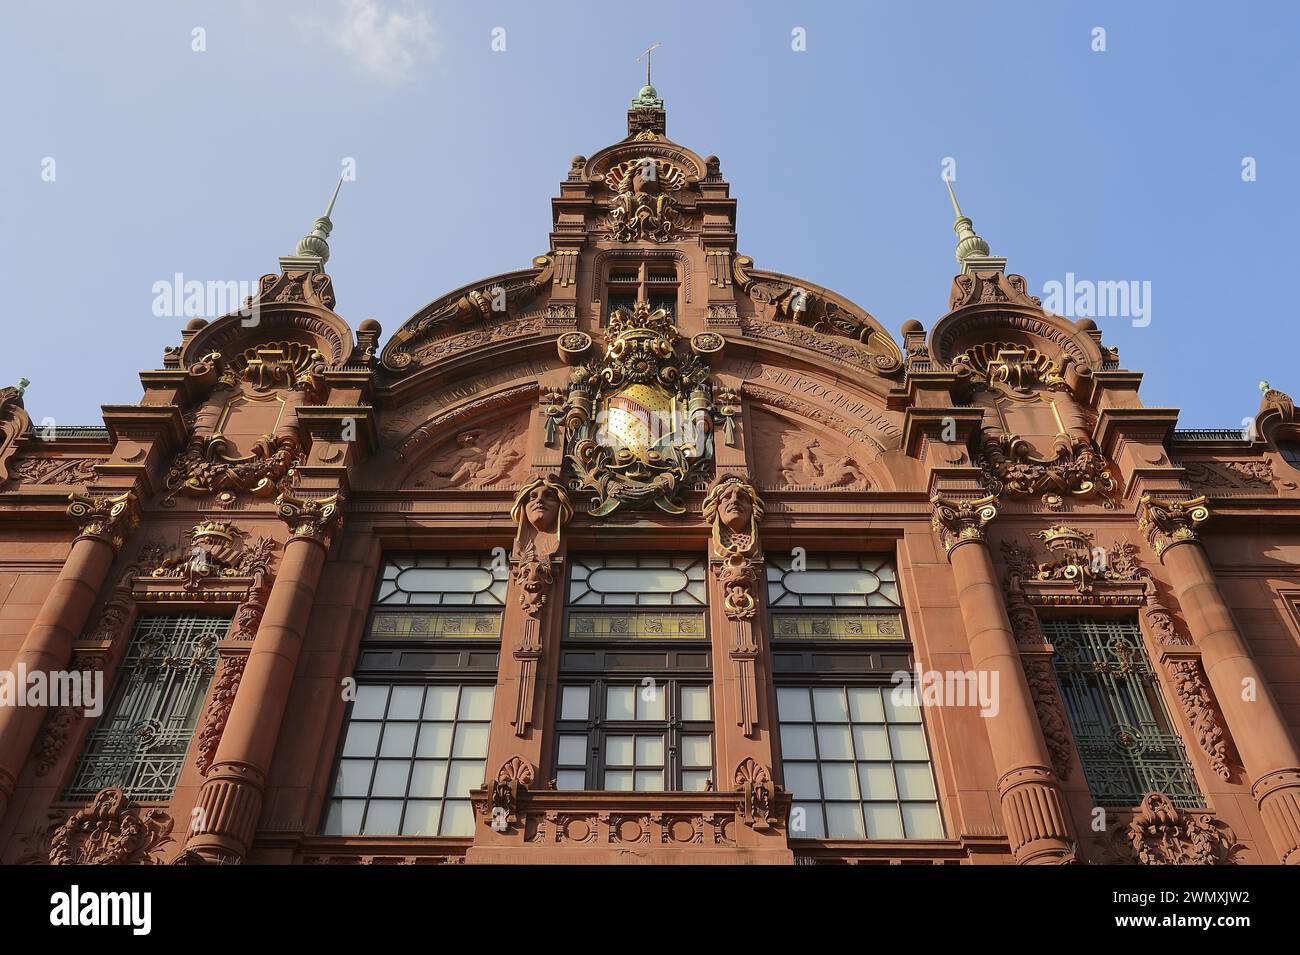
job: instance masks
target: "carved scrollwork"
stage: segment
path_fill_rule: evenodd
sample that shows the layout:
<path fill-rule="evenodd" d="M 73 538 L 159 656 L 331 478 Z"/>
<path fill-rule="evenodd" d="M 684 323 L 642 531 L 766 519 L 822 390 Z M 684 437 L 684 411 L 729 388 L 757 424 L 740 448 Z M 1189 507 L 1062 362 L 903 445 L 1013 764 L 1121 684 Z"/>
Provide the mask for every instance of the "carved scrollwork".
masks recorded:
<path fill-rule="evenodd" d="M 647 156 L 628 160 L 614 166 L 605 177 L 605 183 L 615 194 L 609 205 L 608 226 L 615 240 L 626 242 L 641 240 L 667 242 L 673 238 L 679 226 L 680 213 L 671 195 L 686 184 L 686 172 L 667 160 Z"/>
<path fill-rule="evenodd" d="M 77 522 L 80 528 L 80 536 L 97 539 L 109 545 L 115 550 L 120 550 L 126 538 L 139 525 L 139 513 L 138 498 L 133 490 L 115 496 L 95 497 L 78 493 L 70 493 L 67 514 Z"/>
<path fill-rule="evenodd" d="M 740 794 L 740 815 L 745 824 L 757 830 L 764 830 L 779 824 L 776 812 L 777 787 L 768 768 L 747 756 L 738 766 L 734 775 L 735 790 Z"/>
<path fill-rule="evenodd" d="M 1116 837 L 1122 840 L 1124 855 L 1130 863 L 1144 865 L 1220 865 L 1235 864 L 1235 854 L 1239 847 L 1235 834 L 1229 826 L 1212 816 L 1186 813 L 1177 807 L 1167 795 L 1159 792 L 1145 794 L 1137 813 L 1126 828 L 1116 831 Z"/>
<path fill-rule="evenodd" d="M 990 495 L 979 499 L 967 501 L 957 501 L 936 496 L 931 499 L 932 513 L 932 525 L 947 553 L 951 554 L 955 547 L 967 541 L 984 541 L 984 527 L 998 515 L 996 496 Z"/>
<path fill-rule="evenodd" d="M 1032 445 L 1015 434 L 989 429 L 982 435 L 978 458 L 986 488 L 995 495 L 1028 496 L 1044 495 L 1045 499 L 1056 496 L 1088 497 L 1096 494 L 1110 507 L 1115 506 L 1110 496 L 1117 486 L 1105 460 L 1091 440 L 1077 435 L 1059 434 L 1054 443 L 1054 455 L 1049 458 L 1036 456 Z"/>
<path fill-rule="evenodd" d="M 170 837 L 173 827 L 172 818 L 162 809 L 137 807 L 119 788 L 108 788 L 99 792 L 88 805 L 76 811 L 64 822 L 49 833 L 47 862 L 52 865 L 100 865 L 157 864 L 156 851 L 173 841 Z"/>
<path fill-rule="evenodd" d="M 188 534 L 186 543 L 161 556 L 149 571 L 149 575 L 156 578 L 184 578 L 186 590 L 197 590 L 205 579 L 212 577 L 249 577 L 267 573 L 276 542 L 266 537 L 259 537 L 250 543 L 244 543 L 245 532 L 228 521 L 207 520 L 195 525 Z"/>
<path fill-rule="evenodd" d="M 277 515 L 288 525 L 294 538 L 309 539 L 327 543 L 342 523 L 342 510 L 343 496 L 337 493 L 320 499 L 305 499 L 283 492 L 276 500 Z"/>
<path fill-rule="evenodd" d="M 232 456 L 233 446 L 221 433 L 194 436 L 185 450 L 174 461 L 164 481 L 168 494 L 165 503 L 170 503 L 181 493 L 191 495 L 216 494 L 219 503 L 228 504 L 240 493 L 267 498 L 284 492 L 292 485 L 295 468 L 305 460 L 296 438 L 290 435 L 264 435 L 257 441 L 250 454 Z"/>
<path fill-rule="evenodd" d="M 570 436 L 568 458 L 583 488 L 594 492 L 590 514 L 603 517 L 622 507 L 656 507 L 668 514 L 684 514 L 679 492 L 703 471 L 712 454 L 714 407 L 708 364 L 698 356 L 677 353 L 678 332 L 669 313 L 640 302 L 633 311 L 613 310 L 605 335 L 607 345 L 603 358 L 572 370 L 563 419 Z"/>
<path fill-rule="evenodd" d="M 1210 517 L 1207 499 L 1203 496 L 1181 501 L 1169 501 L 1152 498 L 1149 494 L 1144 494 L 1138 504 L 1138 527 L 1147 537 L 1158 558 L 1162 557 L 1165 550 L 1174 544 L 1196 540 L 1198 536 L 1197 527 Z"/>
<path fill-rule="evenodd" d="M 19 387 L 0 387 L 0 484 L 11 476 L 7 466 L 9 460 L 17 450 L 17 442 L 30 429 L 31 421 L 23 405 L 23 390 Z"/>
<path fill-rule="evenodd" d="M 1167 661 L 1167 669 L 1183 711 L 1197 739 L 1198 744 L 1209 760 L 1211 767 L 1220 778 L 1230 781 L 1231 773 L 1227 736 L 1214 704 L 1212 695 L 1198 659 L 1174 658 Z"/>
<path fill-rule="evenodd" d="M 292 341 L 280 341 L 261 345 L 248 349 L 227 363 L 218 380 L 221 387 L 234 388 L 241 382 L 248 382 L 256 391 L 268 391 L 282 388 L 301 391 L 314 401 L 320 399 L 325 388 L 322 375 L 327 365 L 327 359 L 314 346 Z"/>

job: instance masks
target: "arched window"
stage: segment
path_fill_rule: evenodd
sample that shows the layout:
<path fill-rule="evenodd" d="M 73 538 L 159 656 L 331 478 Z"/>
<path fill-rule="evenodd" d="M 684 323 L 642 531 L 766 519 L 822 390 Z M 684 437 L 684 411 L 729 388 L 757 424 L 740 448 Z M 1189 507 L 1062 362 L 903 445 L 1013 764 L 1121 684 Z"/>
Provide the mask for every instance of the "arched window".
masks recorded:
<path fill-rule="evenodd" d="M 1300 440 L 1291 439 L 1277 442 L 1277 450 L 1285 461 L 1294 468 L 1300 469 Z"/>

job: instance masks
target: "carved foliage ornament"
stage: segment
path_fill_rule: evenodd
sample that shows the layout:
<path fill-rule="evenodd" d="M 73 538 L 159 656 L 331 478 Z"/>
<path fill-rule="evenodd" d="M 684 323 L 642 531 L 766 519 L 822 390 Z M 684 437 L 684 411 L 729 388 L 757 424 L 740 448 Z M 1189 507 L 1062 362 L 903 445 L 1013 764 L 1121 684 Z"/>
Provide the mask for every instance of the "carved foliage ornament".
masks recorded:
<path fill-rule="evenodd" d="M 1031 696 L 1049 751 L 1054 771 L 1061 780 L 1068 780 L 1072 773 L 1074 748 L 1065 713 L 1059 695 L 1051 661 L 1041 654 L 1036 657 L 1023 657 L 1024 668 Z"/>
<path fill-rule="evenodd" d="M 171 818 L 163 809 L 137 807 L 119 788 L 108 788 L 99 792 L 88 805 L 74 813 L 50 834 L 48 860 L 50 865 L 95 865 L 156 864 L 155 852 L 173 840 L 169 837 L 174 825 Z"/>
<path fill-rule="evenodd" d="M 607 346 L 603 358 L 578 367 L 571 372 L 563 422 L 570 433 L 568 458 L 583 488 L 593 492 L 592 516 L 605 516 L 624 506 L 652 506 L 672 515 L 686 511 L 678 499 L 681 490 L 703 471 L 712 456 L 714 406 L 708 366 L 698 355 L 683 356 L 676 351 L 679 335 L 668 313 L 640 302 L 631 313 L 615 308 L 605 334 Z"/>
<path fill-rule="evenodd" d="M 1108 551 L 1094 550 L 1092 535 L 1063 524 L 1057 524 L 1032 536 L 1044 542 L 1053 559 L 1037 563 L 1029 550 L 1011 542 L 1003 542 L 1002 548 L 1009 570 L 1008 582 L 1028 580 L 1069 582 L 1081 594 L 1091 593 L 1096 582 L 1103 581 L 1117 582 L 1136 581 L 1144 577 L 1146 572 L 1135 561 L 1136 548 L 1129 541 L 1116 541 Z"/>
<path fill-rule="evenodd" d="M 305 460 L 297 439 L 290 435 L 263 435 L 256 443 L 251 453 L 243 456 L 230 456 L 233 446 L 221 433 L 204 436 L 194 436 L 184 452 L 179 455 L 169 470 L 164 482 L 168 491 L 167 502 L 173 501 L 177 494 L 199 495 L 215 493 L 220 503 L 230 503 L 239 492 L 265 498 L 284 492 L 292 485 L 295 468 Z"/>
<path fill-rule="evenodd" d="M 1030 496 L 1034 495 L 1086 497 L 1099 494 L 1110 505 L 1109 495 L 1118 487 L 1104 458 L 1091 440 L 1081 436 L 1061 434 L 1056 438 L 1053 458 L 1035 457 L 1032 446 L 1017 435 L 999 431 L 987 431 L 983 434 L 978 457 L 986 487 L 995 495 Z"/>
<path fill-rule="evenodd" d="M 201 728 L 197 736 L 197 746 L 196 765 L 202 775 L 206 776 L 210 768 L 230 714 L 247 662 L 247 654 L 223 655 L 220 669 L 214 681 Z"/>
<path fill-rule="evenodd" d="M 777 788 L 768 769 L 750 757 L 746 757 L 737 767 L 734 778 L 735 788 L 741 797 L 740 810 L 744 823 L 757 830 L 764 830 L 780 823 L 776 810 Z"/>
<path fill-rule="evenodd" d="M 494 778 L 485 784 L 488 792 L 487 809 L 489 825 L 497 829 L 516 825 L 520 822 L 519 810 L 521 797 L 535 779 L 535 769 L 525 758 L 514 756 L 503 764 Z"/>
<path fill-rule="evenodd" d="M 615 194 L 609 205 L 608 226 L 614 238 L 624 242 L 640 240 L 663 242 L 671 240 L 679 227 L 679 211 L 671 195 L 686 184 L 686 173 L 670 161 L 646 156 L 625 161 L 614 166 L 605 177 L 606 184 Z"/>
<path fill-rule="evenodd" d="M 1124 832 L 1131 860 L 1142 865 L 1218 865 L 1235 864 L 1234 855 L 1239 846 L 1231 828 L 1217 818 L 1184 813 L 1164 793 L 1152 792 L 1144 796 L 1139 810 Z"/>
<path fill-rule="evenodd" d="M 1198 659 L 1170 659 L 1167 663 L 1169 674 L 1184 713 L 1193 729 L 1200 747 L 1210 762 L 1211 767 L 1220 778 L 1228 781 L 1231 777 L 1227 738 Z"/>
<path fill-rule="evenodd" d="M 248 544 L 243 541 L 247 535 L 235 525 L 225 521 L 207 520 L 196 525 L 189 531 L 187 544 L 174 549 L 161 558 L 150 572 L 150 576 L 160 578 L 184 578 L 186 590 L 197 590 L 205 579 L 212 577 L 254 577 L 267 574 L 275 543 L 267 537 L 260 537 Z"/>

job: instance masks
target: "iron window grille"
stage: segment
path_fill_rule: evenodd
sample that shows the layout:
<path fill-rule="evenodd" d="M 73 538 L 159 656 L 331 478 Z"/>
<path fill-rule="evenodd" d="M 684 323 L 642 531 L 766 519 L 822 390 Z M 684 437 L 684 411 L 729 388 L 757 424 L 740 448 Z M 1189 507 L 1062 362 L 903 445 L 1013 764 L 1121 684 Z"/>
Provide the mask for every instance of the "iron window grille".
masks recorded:
<path fill-rule="evenodd" d="M 1182 808 L 1199 808 L 1205 804 L 1181 738 L 1170 720 L 1157 679 L 1150 665 L 1138 626 L 1135 621 L 1070 619 L 1043 621 L 1044 632 L 1054 649 L 1054 667 L 1089 788 L 1097 805 L 1130 807 L 1139 804 L 1146 793 L 1160 791 Z"/>
<path fill-rule="evenodd" d="M 111 701 L 89 734 L 63 797 L 70 800 L 87 800 L 106 787 L 119 787 L 130 799 L 164 801 L 171 798 L 182 769 L 218 661 L 217 644 L 228 632 L 231 620 L 225 617 L 189 615 L 163 615 L 139 619 L 117 673 Z"/>

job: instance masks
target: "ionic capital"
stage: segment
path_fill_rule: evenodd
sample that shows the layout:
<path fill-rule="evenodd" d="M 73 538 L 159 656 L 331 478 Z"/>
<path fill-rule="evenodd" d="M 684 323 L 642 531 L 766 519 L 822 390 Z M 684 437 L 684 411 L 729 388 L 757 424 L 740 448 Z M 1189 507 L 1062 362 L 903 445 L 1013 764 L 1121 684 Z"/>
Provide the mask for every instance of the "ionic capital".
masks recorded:
<path fill-rule="evenodd" d="M 1139 529 L 1145 534 L 1156 555 L 1162 559 L 1165 551 L 1175 544 L 1199 539 L 1197 527 L 1210 517 L 1207 498 L 1203 496 L 1181 501 L 1169 501 L 1152 498 L 1149 494 L 1144 494 L 1139 501 L 1137 516 Z"/>
<path fill-rule="evenodd" d="M 337 493 L 324 498 L 316 499 L 299 498 L 288 493 L 282 493 L 276 499 L 277 514 L 290 528 L 291 538 L 312 540 L 327 546 L 333 534 L 342 525 L 342 495 Z"/>
<path fill-rule="evenodd" d="M 95 497 L 74 492 L 69 495 L 69 504 L 66 513 L 76 521 L 80 528 L 80 536 L 99 540 L 119 551 L 126 539 L 139 523 L 139 499 L 133 490 L 115 496 Z"/>
<path fill-rule="evenodd" d="M 959 544 L 974 541 L 984 542 L 984 527 L 997 516 L 997 496 L 991 495 L 982 498 L 968 501 L 956 501 L 936 496 L 931 499 L 932 511 L 932 526 L 949 556 Z"/>

